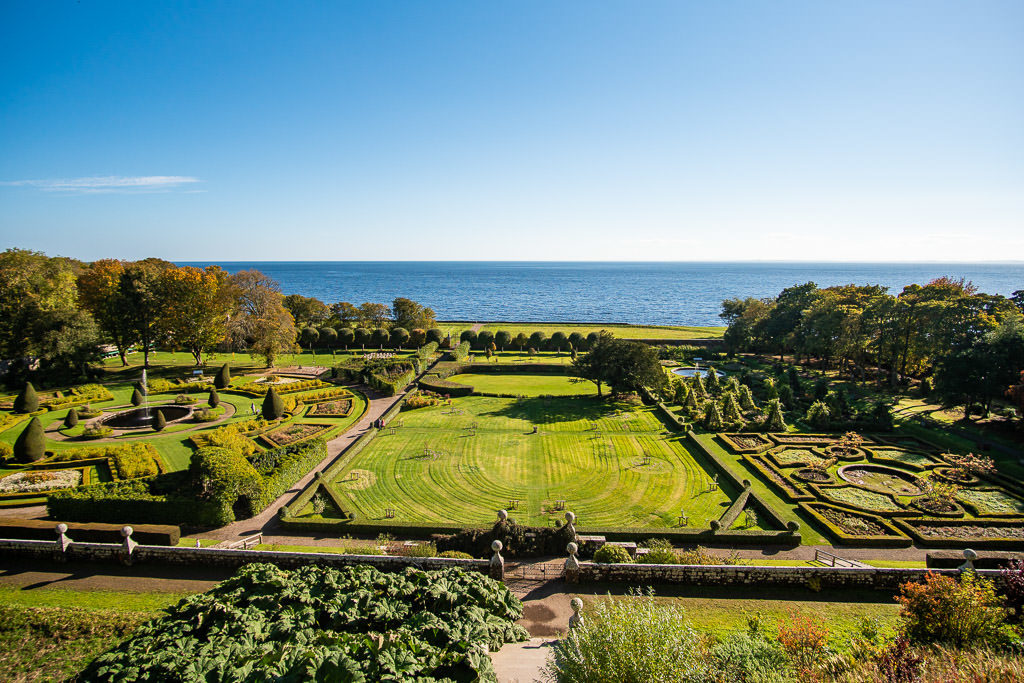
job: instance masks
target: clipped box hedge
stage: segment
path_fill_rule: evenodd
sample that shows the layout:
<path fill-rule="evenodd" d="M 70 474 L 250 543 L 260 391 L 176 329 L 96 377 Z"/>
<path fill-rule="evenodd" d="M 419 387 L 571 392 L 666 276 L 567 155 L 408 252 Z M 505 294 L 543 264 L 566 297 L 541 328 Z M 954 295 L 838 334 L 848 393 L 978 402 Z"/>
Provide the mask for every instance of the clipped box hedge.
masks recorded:
<path fill-rule="evenodd" d="M 420 389 L 454 397 L 468 396 L 474 392 L 474 387 L 449 381 L 428 375 L 421 378 L 418 383 Z"/>
<path fill-rule="evenodd" d="M 808 503 L 799 501 L 798 506 L 817 521 L 835 541 L 849 545 L 882 548 L 890 547 L 895 548 L 908 547 L 912 545 L 911 539 L 899 528 L 895 526 L 887 520 L 875 514 L 854 511 L 826 503 L 816 502 Z M 863 535 L 849 534 L 834 524 L 826 517 L 817 510 L 830 508 L 847 515 L 863 517 L 882 527 L 890 533 L 883 535 Z"/>
<path fill-rule="evenodd" d="M 963 538 L 952 536 L 923 536 L 917 527 L 926 525 L 952 528 L 969 526 L 1024 529 L 1024 520 L 1001 520 L 937 519 L 925 518 L 927 519 L 906 520 L 898 519 L 893 522 L 899 529 L 919 544 L 936 548 L 958 548 L 1016 550 L 1024 550 L 1024 537 L 975 537 Z"/>
<path fill-rule="evenodd" d="M 0 523 L 0 538 L 22 540 L 49 540 L 56 541 L 57 537 L 55 527 L 60 522 L 31 519 L 2 519 Z M 73 541 L 96 543 L 120 543 L 124 541 L 121 533 L 122 525 L 116 524 L 66 522 L 69 528 L 66 535 Z M 138 543 L 148 545 L 177 546 L 180 538 L 180 527 L 172 525 L 157 525 L 141 524 L 132 526 L 132 539 Z"/>

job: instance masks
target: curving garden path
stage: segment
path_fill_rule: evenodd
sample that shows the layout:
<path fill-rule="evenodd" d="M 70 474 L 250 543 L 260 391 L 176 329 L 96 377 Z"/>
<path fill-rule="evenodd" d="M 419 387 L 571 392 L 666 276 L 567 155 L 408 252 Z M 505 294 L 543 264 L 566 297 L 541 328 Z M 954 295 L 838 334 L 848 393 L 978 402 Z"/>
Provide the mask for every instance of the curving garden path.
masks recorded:
<path fill-rule="evenodd" d="M 328 454 L 323 460 L 286 492 L 272 503 L 261 513 L 251 518 L 238 521 L 221 528 L 198 534 L 191 535 L 191 537 L 230 541 L 241 539 L 259 533 L 270 534 L 276 528 L 280 509 L 291 501 L 307 486 L 312 482 L 317 473 L 322 471 L 330 464 L 360 436 L 371 428 L 373 422 L 404 397 L 405 391 L 392 396 L 384 396 L 371 388 L 362 386 L 358 388 L 367 398 L 367 408 L 362 417 L 344 432 L 327 442 Z"/>

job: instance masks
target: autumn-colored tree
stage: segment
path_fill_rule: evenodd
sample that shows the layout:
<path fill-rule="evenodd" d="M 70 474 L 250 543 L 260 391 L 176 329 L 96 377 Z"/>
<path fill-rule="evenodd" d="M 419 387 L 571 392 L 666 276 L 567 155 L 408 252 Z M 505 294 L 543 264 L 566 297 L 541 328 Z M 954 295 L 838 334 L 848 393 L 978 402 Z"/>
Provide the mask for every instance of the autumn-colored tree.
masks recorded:
<path fill-rule="evenodd" d="M 359 307 L 361 325 L 373 329 L 385 328 L 390 320 L 390 310 L 386 305 L 378 303 L 366 302 Z"/>
<path fill-rule="evenodd" d="M 278 354 L 292 351 L 295 347 L 296 331 L 292 315 L 283 305 L 283 300 L 278 283 L 256 270 L 245 270 L 233 275 L 228 279 L 234 302 L 234 311 L 228 325 L 228 332 L 236 348 L 249 351 L 250 355 L 263 357 L 268 367 L 272 366 Z"/>
<path fill-rule="evenodd" d="M 227 335 L 228 320 L 233 304 L 227 273 L 217 266 L 210 266 L 204 269 L 192 267 L 169 268 L 163 271 L 163 291 L 166 298 L 163 326 L 168 341 L 174 346 L 188 350 L 193 357 L 196 366 L 201 365 L 204 353 L 222 343 Z"/>
<path fill-rule="evenodd" d="M 105 259 L 94 262 L 78 276 L 78 286 L 80 302 L 92 315 L 105 337 L 116 349 L 123 366 L 127 366 L 126 352 L 136 340 L 134 326 L 126 315 L 120 289 L 121 280 L 125 270 L 125 262 L 113 259 Z"/>
<path fill-rule="evenodd" d="M 157 342 L 165 338 L 166 311 L 169 303 L 165 285 L 164 271 L 175 268 L 174 264 L 158 259 L 147 259 L 127 265 L 121 274 L 118 286 L 118 306 L 134 338 L 142 347 L 145 367 L 149 367 L 149 355 Z"/>

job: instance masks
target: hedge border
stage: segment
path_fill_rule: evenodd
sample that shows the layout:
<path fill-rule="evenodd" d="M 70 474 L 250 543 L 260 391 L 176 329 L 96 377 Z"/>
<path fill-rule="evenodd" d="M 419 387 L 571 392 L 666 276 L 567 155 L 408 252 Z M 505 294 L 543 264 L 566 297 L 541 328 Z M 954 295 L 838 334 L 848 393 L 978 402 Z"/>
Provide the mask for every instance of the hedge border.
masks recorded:
<path fill-rule="evenodd" d="M 764 434 L 756 432 L 724 432 L 715 434 L 728 447 L 734 452 L 738 454 L 760 454 L 776 446 L 770 439 L 766 438 Z M 732 438 L 734 436 L 751 438 L 753 437 L 761 439 L 765 442 L 766 446 L 759 448 L 740 447 Z"/>
<path fill-rule="evenodd" d="M 798 507 L 804 512 L 812 516 L 826 531 L 836 541 L 843 544 L 866 547 L 884 548 L 889 547 L 910 547 L 913 543 L 910 537 L 892 523 L 876 514 L 850 510 L 828 503 L 817 501 L 808 503 L 802 501 L 797 503 Z M 851 514 L 870 518 L 870 520 L 893 532 L 891 535 L 873 535 L 869 536 L 849 534 L 836 526 L 826 517 L 815 509 L 819 507 L 830 508 L 846 514 Z"/>
<path fill-rule="evenodd" d="M 972 502 L 964 500 L 958 498 L 958 502 L 965 508 L 975 517 L 984 520 L 988 519 L 999 520 L 1018 520 L 1024 522 L 1024 513 L 1000 513 L 984 512 L 976 505 Z M 969 491 L 980 491 L 1006 493 L 1006 491 L 990 486 L 970 486 Z M 1021 501 L 1019 496 L 1013 495 L 1011 491 L 1011 497 Z"/>
<path fill-rule="evenodd" d="M 964 539 L 953 537 L 927 537 L 920 534 L 915 527 L 905 520 L 893 520 L 901 531 L 920 544 L 932 548 L 985 548 L 1005 550 L 1010 549 L 1024 549 L 1024 539 L 1017 538 L 979 537 Z M 946 526 L 1024 526 L 1024 520 L 1016 521 L 1006 520 L 982 520 L 921 518 L 912 521 L 918 523 L 933 523 Z M 993 523 L 986 524 L 986 521 Z"/>
<path fill-rule="evenodd" d="M 792 502 L 816 500 L 813 496 L 804 492 L 803 485 L 798 486 L 781 472 L 773 467 L 764 459 L 763 454 L 742 454 L 743 460 L 752 466 L 768 483 L 778 493 L 785 499 Z"/>
<path fill-rule="evenodd" d="M 850 484 L 821 485 L 810 482 L 807 487 L 817 495 L 817 500 L 834 507 L 847 508 L 851 511 L 879 516 L 884 515 L 888 518 L 905 517 L 919 517 L 922 513 L 910 509 L 900 503 L 892 494 Z M 847 489 L 847 488 L 867 491 L 887 498 L 901 509 L 894 511 L 884 511 L 861 507 L 857 505 L 840 501 L 829 497 L 824 491 L 831 489 Z"/>

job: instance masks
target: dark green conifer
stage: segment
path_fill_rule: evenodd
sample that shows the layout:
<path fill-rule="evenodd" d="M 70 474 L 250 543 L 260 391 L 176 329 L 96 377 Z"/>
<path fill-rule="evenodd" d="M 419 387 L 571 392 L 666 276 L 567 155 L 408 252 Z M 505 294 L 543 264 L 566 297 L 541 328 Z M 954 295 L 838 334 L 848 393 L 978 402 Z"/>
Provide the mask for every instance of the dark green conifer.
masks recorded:
<path fill-rule="evenodd" d="M 45 456 L 45 449 L 44 430 L 41 422 L 38 417 L 33 417 L 29 423 L 16 440 L 14 446 L 14 455 L 16 460 L 26 464 L 40 460 Z"/>
<path fill-rule="evenodd" d="M 69 428 L 69 429 L 74 427 L 78 424 L 79 420 L 78 414 L 76 408 L 71 408 L 65 418 L 64 423 L 64 427 Z"/>
<path fill-rule="evenodd" d="M 229 366 L 226 362 L 215 375 L 214 385 L 216 389 L 225 389 L 231 384 L 231 375 Z"/>
<path fill-rule="evenodd" d="M 31 413 L 39 410 L 39 399 L 36 391 L 31 382 L 26 382 L 26 385 L 16 398 L 14 402 L 14 411 L 18 413 Z"/>
<path fill-rule="evenodd" d="M 262 414 L 265 419 L 270 420 L 275 420 L 281 418 L 284 413 L 284 401 L 272 386 L 267 393 L 262 405 Z"/>
<path fill-rule="evenodd" d="M 155 412 L 153 418 L 153 429 L 158 432 L 163 430 L 166 425 L 166 419 L 162 411 L 158 409 Z"/>

